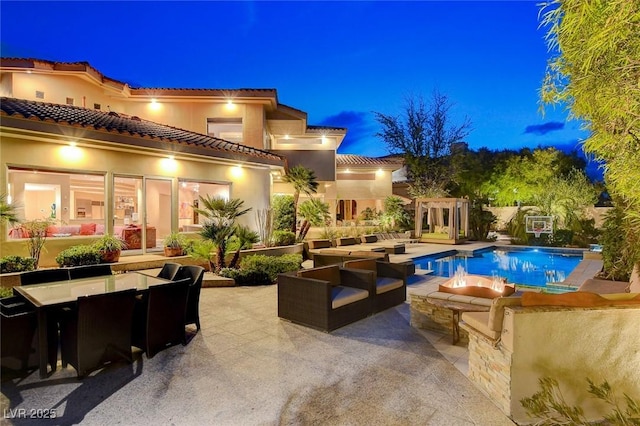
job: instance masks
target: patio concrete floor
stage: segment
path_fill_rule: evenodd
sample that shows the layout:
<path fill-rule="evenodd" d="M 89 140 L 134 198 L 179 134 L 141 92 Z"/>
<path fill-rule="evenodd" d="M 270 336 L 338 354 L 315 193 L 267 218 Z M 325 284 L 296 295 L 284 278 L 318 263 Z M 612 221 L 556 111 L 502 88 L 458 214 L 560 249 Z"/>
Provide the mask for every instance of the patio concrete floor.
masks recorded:
<path fill-rule="evenodd" d="M 35 370 L 24 378 L 4 379 L 1 388 L 2 424 L 177 425 L 513 425 L 511 421 L 465 377 L 466 347 L 450 346 L 450 337 L 424 333 L 409 326 L 409 303 L 404 304 L 337 330 L 329 334 L 287 322 L 277 317 L 276 286 L 204 288 L 201 295 L 201 331 L 193 336 L 187 346 L 179 345 L 165 350 L 150 359 L 139 352 L 134 353 L 134 364 L 114 364 L 79 381 L 73 367 L 61 368 L 42 381 Z M 54 409 L 57 418 L 49 422 L 19 418 L 7 419 L 20 408 L 28 410 Z M 409 286 L 430 285 L 431 278 L 418 275 Z"/>

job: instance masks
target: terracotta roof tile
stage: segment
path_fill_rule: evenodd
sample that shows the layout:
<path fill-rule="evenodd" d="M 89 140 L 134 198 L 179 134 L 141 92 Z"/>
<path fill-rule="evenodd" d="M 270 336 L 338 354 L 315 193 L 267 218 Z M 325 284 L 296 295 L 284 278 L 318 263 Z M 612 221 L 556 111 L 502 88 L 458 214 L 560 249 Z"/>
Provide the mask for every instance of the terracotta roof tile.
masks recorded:
<path fill-rule="evenodd" d="M 336 164 L 339 166 L 402 166 L 402 158 L 399 162 L 397 159 L 392 159 L 380 157 L 369 157 L 351 154 L 336 154 Z"/>
<path fill-rule="evenodd" d="M 33 120 L 45 121 L 100 130 L 115 133 L 127 133 L 132 136 L 167 142 L 203 147 L 217 151 L 230 152 L 277 161 L 284 161 L 281 156 L 265 151 L 186 130 L 168 126 L 115 112 L 105 112 L 73 106 L 39 102 L 1 97 L 0 102 L 0 114 L 4 116 L 17 117 Z"/>

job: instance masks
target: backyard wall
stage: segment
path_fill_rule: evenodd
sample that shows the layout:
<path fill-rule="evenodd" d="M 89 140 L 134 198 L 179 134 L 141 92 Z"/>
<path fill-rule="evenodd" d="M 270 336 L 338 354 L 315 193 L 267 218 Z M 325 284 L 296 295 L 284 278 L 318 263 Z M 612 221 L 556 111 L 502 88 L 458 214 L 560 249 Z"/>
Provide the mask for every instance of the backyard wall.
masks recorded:
<path fill-rule="evenodd" d="M 495 226 L 497 230 L 506 230 L 507 225 L 516 214 L 518 207 L 514 206 L 508 207 L 485 207 L 485 209 L 492 212 L 498 219 Z M 604 217 L 607 211 L 611 210 L 611 207 L 589 207 L 584 211 L 586 218 L 594 218 L 596 228 L 602 228 Z M 523 206 L 520 208 L 532 208 L 532 206 Z"/>
<path fill-rule="evenodd" d="M 636 306 L 593 308 L 527 307 L 506 308 L 501 341 L 496 345 L 490 340 L 470 327 L 463 326 L 469 331 L 469 378 L 474 382 L 510 417 L 519 424 L 532 424 L 535 420 L 528 417 L 520 402 L 524 398 L 530 397 L 541 389 L 537 380 L 544 377 L 555 378 L 566 401 L 569 405 L 582 407 L 588 420 L 596 420 L 611 412 L 611 407 L 589 394 L 587 377 L 598 385 L 607 380 L 619 401 L 624 405 L 623 394 L 627 394 L 636 401 L 640 401 L 640 346 L 638 342 L 638 325 L 640 321 L 640 307 Z"/>

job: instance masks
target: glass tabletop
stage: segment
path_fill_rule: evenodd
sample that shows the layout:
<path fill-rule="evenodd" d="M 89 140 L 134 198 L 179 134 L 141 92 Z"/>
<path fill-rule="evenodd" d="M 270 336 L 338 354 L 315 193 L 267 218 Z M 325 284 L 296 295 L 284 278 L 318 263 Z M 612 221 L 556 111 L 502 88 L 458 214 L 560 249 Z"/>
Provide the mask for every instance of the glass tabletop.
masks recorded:
<path fill-rule="evenodd" d="M 72 302 L 83 296 L 109 293 L 131 289 L 136 289 L 139 291 L 145 291 L 151 286 L 165 284 L 172 281 L 135 272 L 121 274 L 95 277 L 69 280 L 35 285 L 21 286 L 14 287 L 18 292 L 38 307 L 46 306 L 64 303 Z"/>

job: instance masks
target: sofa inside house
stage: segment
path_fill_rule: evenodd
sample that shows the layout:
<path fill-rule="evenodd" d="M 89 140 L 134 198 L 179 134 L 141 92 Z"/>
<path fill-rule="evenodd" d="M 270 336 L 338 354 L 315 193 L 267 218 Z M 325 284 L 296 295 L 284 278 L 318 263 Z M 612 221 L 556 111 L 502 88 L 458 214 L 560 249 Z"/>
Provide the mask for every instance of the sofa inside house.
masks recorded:
<path fill-rule="evenodd" d="M 638 348 L 638 326 L 640 319 L 640 293 L 599 294 L 579 291 L 557 295 L 526 292 L 520 297 L 502 297 L 494 299 L 489 312 L 464 312 L 460 326 L 469 333 L 469 364 L 468 377 L 508 416 L 518 424 L 534 424 L 538 419 L 530 418 L 520 401 L 541 390 L 539 379 L 552 378 L 559 383 L 560 392 L 569 405 L 582 407 L 588 421 L 600 420 L 613 409 L 589 393 L 589 379 L 599 386 L 606 380 L 610 385 L 616 397 L 622 399 L 625 393 L 637 400 L 640 396 L 640 354 Z"/>
<path fill-rule="evenodd" d="M 99 236 L 105 234 L 105 225 L 91 222 L 89 223 L 84 223 L 68 225 L 51 225 L 46 228 L 46 236 L 51 238 L 66 237 L 89 236 Z M 138 225 L 134 225 L 120 226 L 118 225 L 114 227 L 114 234 L 120 237 L 126 244 L 126 249 L 140 249 L 142 245 L 142 228 Z M 146 232 L 146 244 L 147 248 L 151 248 L 156 247 L 156 227 L 148 226 Z M 9 232 L 9 238 L 12 239 L 28 238 L 28 232 L 22 227 L 18 226 L 13 228 Z"/>

